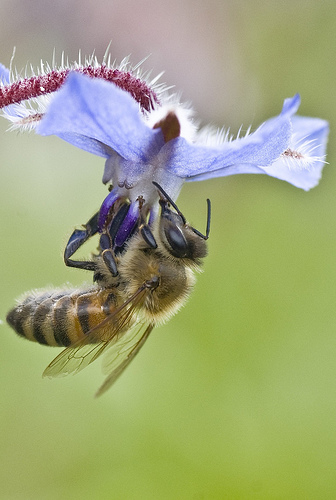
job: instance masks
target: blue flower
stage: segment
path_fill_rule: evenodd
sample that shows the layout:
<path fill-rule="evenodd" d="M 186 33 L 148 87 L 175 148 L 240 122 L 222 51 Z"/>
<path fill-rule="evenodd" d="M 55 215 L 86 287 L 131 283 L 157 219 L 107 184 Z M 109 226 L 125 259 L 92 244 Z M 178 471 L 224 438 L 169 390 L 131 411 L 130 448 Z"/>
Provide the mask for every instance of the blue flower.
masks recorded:
<path fill-rule="evenodd" d="M 221 132 L 213 133 L 208 129 L 197 131 L 189 110 L 163 95 L 164 104 L 153 105 L 154 110 L 144 110 L 126 91 L 107 81 L 86 76 L 77 72 L 71 72 L 62 86 L 52 97 L 36 127 L 36 132 L 42 135 L 55 135 L 82 149 L 106 158 L 103 182 L 112 184 L 113 188 L 102 204 L 99 217 L 99 225 L 102 230 L 112 205 L 120 198 L 127 198 L 131 203 L 127 216 L 117 235 L 117 245 L 123 245 L 140 217 L 140 210 L 144 210 L 152 224 L 158 212 L 158 192 L 152 181 L 158 183 L 175 201 L 184 182 L 199 181 L 212 178 L 245 173 L 266 174 L 286 181 L 297 187 L 308 190 L 318 184 L 325 161 L 325 154 L 329 123 L 321 119 L 295 116 L 300 103 L 299 94 L 285 100 L 280 114 L 266 121 L 255 131 L 234 139 Z M 13 115 L 22 116 L 15 109 L 16 103 L 4 108 L 8 118 L 13 120 Z M 5 84 L 9 77 L 5 68 L 1 67 L 0 76 Z"/>

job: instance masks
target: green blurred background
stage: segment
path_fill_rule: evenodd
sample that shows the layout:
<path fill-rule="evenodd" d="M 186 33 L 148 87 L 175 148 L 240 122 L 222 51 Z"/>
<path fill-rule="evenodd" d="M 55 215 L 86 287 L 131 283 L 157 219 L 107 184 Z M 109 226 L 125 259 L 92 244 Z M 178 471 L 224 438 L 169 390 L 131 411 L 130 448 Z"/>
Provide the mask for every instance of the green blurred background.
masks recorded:
<path fill-rule="evenodd" d="M 205 198 L 209 196 L 214 204 L 209 254 L 191 301 L 172 321 L 154 331 L 142 352 L 110 392 L 98 401 L 92 396 L 102 380 L 99 361 L 76 377 L 57 380 L 40 379 L 42 371 L 58 351 L 19 339 L 5 324 L 1 324 L 0 382 L 0 498 L 7 499 L 267 499 L 336 499 L 336 183 L 333 129 L 336 113 L 336 10 L 334 1 L 272 1 L 172 0 L 168 2 L 149 0 L 44 1 L 0 0 L 0 61 L 8 66 L 15 45 L 17 69 L 24 68 L 27 62 L 38 66 L 40 59 L 51 61 L 54 46 L 59 61 L 62 50 L 74 61 L 80 48 L 85 55 L 95 50 L 100 59 L 111 39 L 111 55 L 120 61 L 128 53 L 134 63 L 151 53 L 143 68 L 166 72 L 162 80 L 182 91 L 184 100 L 191 100 L 203 123 L 230 126 L 234 133 L 241 124 L 255 126 L 279 112 L 284 98 L 300 91 L 302 99 L 300 114 L 328 119 L 332 123 L 328 159 L 321 184 L 308 194 L 278 180 L 260 176 L 242 176 L 186 185 L 179 199 L 180 208 L 198 229 L 205 226 Z M 91 277 L 83 272 L 65 268 L 61 251 L 75 226 L 85 222 L 99 206 L 107 190 L 100 184 L 104 160 L 75 149 L 58 139 L 6 132 L 7 122 L 0 121 L 1 302 L 0 315 L 2 321 L 17 296 L 30 289 L 71 282 L 78 285 Z"/>

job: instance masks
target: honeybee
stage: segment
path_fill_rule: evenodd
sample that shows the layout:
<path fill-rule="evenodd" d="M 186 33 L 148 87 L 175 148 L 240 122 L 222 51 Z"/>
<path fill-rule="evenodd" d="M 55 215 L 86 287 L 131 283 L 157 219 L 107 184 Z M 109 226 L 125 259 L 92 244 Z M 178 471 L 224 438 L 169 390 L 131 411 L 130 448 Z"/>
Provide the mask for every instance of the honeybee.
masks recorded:
<path fill-rule="evenodd" d="M 156 324 L 164 323 L 183 306 L 190 294 L 195 282 L 194 272 L 200 269 L 201 261 L 207 254 L 206 241 L 209 235 L 210 223 L 210 200 L 208 204 L 207 228 L 205 236 L 188 224 L 176 205 L 159 185 L 155 183 L 160 192 L 161 213 L 153 230 L 144 224 L 130 237 L 122 251 L 116 256 L 112 250 L 111 237 L 106 234 L 101 236 L 98 256 L 94 256 L 92 262 L 73 261 L 68 258 L 96 229 L 92 218 L 84 237 L 74 232 L 75 238 L 70 238 L 65 257 L 66 264 L 93 270 L 95 283 L 82 289 L 73 290 L 69 289 L 34 292 L 24 298 L 7 314 L 7 322 L 21 336 L 41 344 L 66 347 L 45 369 L 43 376 L 56 377 L 80 371 L 104 353 L 103 368 L 106 378 L 95 396 L 100 396 L 111 386 L 139 351 Z"/>

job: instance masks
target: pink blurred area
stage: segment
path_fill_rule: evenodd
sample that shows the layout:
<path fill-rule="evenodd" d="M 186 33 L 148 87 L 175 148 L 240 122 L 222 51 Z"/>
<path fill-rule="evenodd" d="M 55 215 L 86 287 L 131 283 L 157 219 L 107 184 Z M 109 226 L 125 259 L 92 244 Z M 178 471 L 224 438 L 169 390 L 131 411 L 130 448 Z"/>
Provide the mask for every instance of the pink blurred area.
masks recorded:
<path fill-rule="evenodd" d="M 54 48 L 56 53 L 56 60 L 60 61 L 62 51 L 72 60 L 77 59 L 79 48 L 83 55 L 89 55 L 95 50 L 97 57 L 102 58 L 107 46 L 111 41 L 110 53 L 118 61 L 129 54 L 132 63 L 137 63 L 149 55 L 143 66 L 145 70 L 153 70 L 153 76 L 161 72 L 165 72 L 161 80 L 181 91 L 183 100 L 191 101 L 203 121 L 223 125 L 223 117 L 227 118 L 227 125 L 232 123 L 232 117 L 236 116 L 237 125 L 249 118 L 246 108 L 254 100 L 255 86 L 251 84 L 252 76 L 247 90 L 243 82 L 247 80 L 241 59 L 235 23 L 239 10 L 229 2 L 212 1 L 172 0 L 168 2 L 150 0 L 98 0 L 94 2 L 85 0 L 33 1 L 16 0 L 12 1 L 0 0 L 1 15 L 0 22 L 0 60 L 8 66 L 15 45 L 16 51 L 14 62 L 18 69 L 24 68 L 27 62 L 37 66 L 41 60 L 51 61 Z M 256 112 L 255 105 L 250 108 Z"/>

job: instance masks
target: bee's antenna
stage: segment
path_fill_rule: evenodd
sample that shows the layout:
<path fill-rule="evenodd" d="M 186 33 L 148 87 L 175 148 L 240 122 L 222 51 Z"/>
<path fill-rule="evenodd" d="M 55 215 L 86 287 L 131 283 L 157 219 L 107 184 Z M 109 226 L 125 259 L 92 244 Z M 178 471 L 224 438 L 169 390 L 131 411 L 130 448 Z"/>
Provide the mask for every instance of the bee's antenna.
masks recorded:
<path fill-rule="evenodd" d="M 166 199 L 172 206 L 176 211 L 177 213 L 182 219 L 184 226 L 186 223 L 186 219 L 175 203 L 171 198 L 165 191 L 157 182 L 153 181 L 152 183 L 153 183 L 163 195 Z"/>
<path fill-rule="evenodd" d="M 190 227 L 194 233 L 201 237 L 202 239 L 207 240 L 209 237 L 210 230 L 211 214 L 211 204 L 210 199 L 207 199 L 207 219 L 206 234 L 204 235 L 199 231 L 196 229 L 192 227 Z M 176 211 L 179 216 L 180 216 L 182 220 L 184 225 L 186 224 L 186 219 L 175 203 L 171 198 L 165 191 L 157 182 L 154 181 L 152 182 L 166 199 L 172 206 Z"/>
<path fill-rule="evenodd" d="M 205 240 L 207 240 L 209 237 L 210 230 L 211 214 L 211 204 L 210 199 L 207 199 L 207 219 L 206 234 L 204 235 L 196 229 L 192 227 L 191 228 L 195 234 L 196 234 Z"/>

